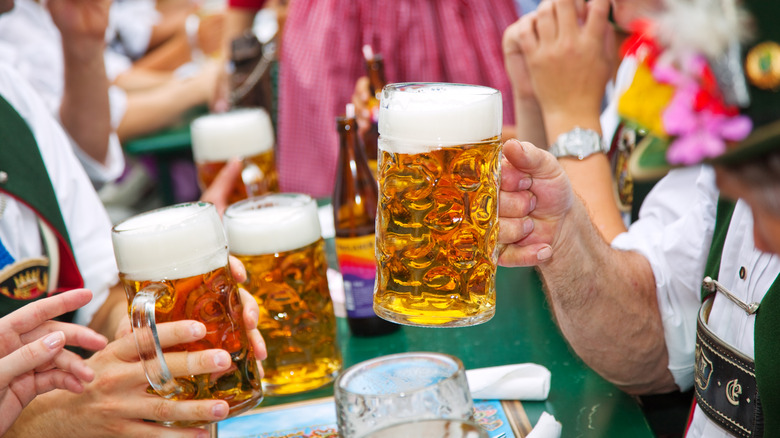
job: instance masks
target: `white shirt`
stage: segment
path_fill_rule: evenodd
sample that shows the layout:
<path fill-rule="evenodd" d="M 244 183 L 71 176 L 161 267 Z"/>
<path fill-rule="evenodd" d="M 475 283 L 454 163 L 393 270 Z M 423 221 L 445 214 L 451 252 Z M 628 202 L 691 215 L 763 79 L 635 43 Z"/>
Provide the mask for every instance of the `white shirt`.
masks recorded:
<path fill-rule="evenodd" d="M 77 263 L 86 287 L 93 292 L 93 300 L 77 312 L 74 322 L 85 325 L 90 322 L 95 312 L 105 301 L 109 288 L 119 280 L 111 240 L 111 222 L 88 177 L 69 146 L 68 136 L 50 113 L 38 95 L 10 64 L 0 61 L 0 93 L 27 122 L 36 140 L 51 180 L 69 236 Z M 0 221 L 0 237 L 10 254 L 17 260 L 44 254 L 36 215 L 28 207 L 9 196 L 5 196 L 7 204 Z M 0 170 L 4 164 L 0 162 Z"/>
<path fill-rule="evenodd" d="M 659 307 L 662 317 L 669 360 L 669 369 L 681 390 L 687 390 L 693 386 L 696 319 L 701 302 L 701 283 L 714 229 L 718 193 L 713 170 L 706 166 L 673 170 L 654 187 L 641 206 L 639 220 L 632 224 L 628 231 L 613 239 L 612 246 L 617 249 L 638 251 L 649 260 L 655 277 Z M 750 209 L 742 200 L 735 207 L 724 247 L 718 281 L 745 303 L 759 302 L 780 272 L 780 257 L 755 250 Z M 710 329 L 719 337 L 749 357 L 754 358 L 754 331 L 755 315 L 749 315 L 721 294 L 716 294 L 708 324 Z M 732 436 L 709 420 L 697 405 L 687 437 L 727 437 Z M 745 267 L 747 274 L 744 280 L 739 278 L 739 267 Z"/>
<path fill-rule="evenodd" d="M 64 64 L 60 33 L 44 6 L 32 0 L 16 0 L 14 9 L 7 13 L 0 15 L 0 58 L 12 65 L 33 87 L 43 99 L 50 112 L 57 118 L 64 89 Z M 118 137 L 112 132 L 109 142 L 108 156 L 105 165 L 89 157 L 73 140 L 68 140 L 92 181 L 97 185 L 116 179 L 121 175 L 124 169 L 124 158 Z M 114 131 L 122 119 L 126 108 L 126 97 L 124 91 L 113 85 L 109 92 L 111 118 Z"/>

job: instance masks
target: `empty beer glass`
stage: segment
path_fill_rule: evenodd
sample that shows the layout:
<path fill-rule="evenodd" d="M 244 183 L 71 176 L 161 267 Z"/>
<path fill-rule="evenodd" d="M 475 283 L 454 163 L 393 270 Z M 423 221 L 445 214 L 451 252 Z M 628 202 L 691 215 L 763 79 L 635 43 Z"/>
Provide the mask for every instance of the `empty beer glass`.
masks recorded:
<path fill-rule="evenodd" d="M 378 175 L 380 191 L 376 230 L 377 278 L 374 299 L 374 311 L 381 317 L 401 324 L 424 326 L 468 326 L 488 321 L 495 313 L 495 277 L 497 261 L 499 166 L 501 147 L 502 106 L 500 92 L 488 87 L 445 83 L 390 84 L 383 89 L 379 118 L 379 154 Z"/>
<path fill-rule="evenodd" d="M 204 190 L 209 187 L 228 160 L 237 157 L 243 161 L 243 168 L 239 178 L 228 198 L 230 204 L 245 198 L 270 192 L 279 192 L 278 179 L 274 155 L 274 146 L 275 142 L 273 127 L 268 113 L 263 108 L 245 108 L 222 113 L 209 114 L 196 118 L 190 126 L 193 157 L 196 165 L 200 187 Z"/>
<path fill-rule="evenodd" d="M 227 241 L 216 208 L 211 203 L 196 202 L 165 207 L 132 217 L 116 225 L 111 234 L 121 282 L 126 292 L 136 341 L 147 377 L 154 390 L 163 397 L 180 400 L 222 399 L 229 403 L 229 417 L 255 407 L 262 398 L 260 374 L 254 353 L 248 341 L 242 317 L 243 308 L 236 283 L 229 268 Z M 191 343 L 174 346 L 164 351 L 199 351 L 217 348 L 230 352 L 233 365 L 223 373 L 173 378 L 162 353 L 157 334 L 156 323 L 194 319 L 204 324 L 207 332 L 204 338 Z M 203 423 L 177 422 L 168 425 L 193 426 Z"/>
<path fill-rule="evenodd" d="M 231 253 L 242 261 L 247 271 L 247 281 L 242 286 L 254 296 L 260 307 L 258 327 L 265 340 L 268 356 L 263 362 L 264 373 L 263 384 L 264 392 L 268 395 L 292 394 L 320 387 L 332 381 L 341 369 L 342 360 L 336 337 L 337 325 L 326 276 L 327 266 L 324 241 L 321 234 L 316 202 L 308 195 L 284 193 L 267 195 L 251 198 L 232 205 L 225 211 L 224 218 Z"/>
<path fill-rule="evenodd" d="M 378 357 L 354 365 L 343 372 L 336 381 L 334 388 L 339 435 L 344 438 L 362 438 L 391 425 L 417 421 L 439 419 L 465 421 L 474 421 L 473 403 L 462 362 L 458 358 L 445 354 L 429 352 L 410 352 Z M 430 436 L 417 432 L 414 437 Z"/>

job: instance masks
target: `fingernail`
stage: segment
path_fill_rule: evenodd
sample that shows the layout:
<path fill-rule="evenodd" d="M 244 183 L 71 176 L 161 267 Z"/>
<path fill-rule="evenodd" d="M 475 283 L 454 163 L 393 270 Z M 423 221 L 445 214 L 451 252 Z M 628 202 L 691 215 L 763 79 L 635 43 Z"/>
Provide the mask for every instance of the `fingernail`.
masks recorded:
<path fill-rule="evenodd" d="M 65 337 L 63 332 L 59 331 L 50 334 L 46 336 L 43 340 L 44 343 L 49 350 L 53 350 L 59 347 L 64 344 Z"/>
<path fill-rule="evenodd" d="M 518 190 L 529 190 L 532 184 L 532 179 L 530 178 L 524 178 L 519 181 L 518 186 Z"/>
<path fill-rule="evenodd" d="M 537 204 L 537 199 L 534 195 L 530 200 L 529 205 L 531 211 L 535 210 L 535 208 Z"/>
<path fill-rule="evenodd" d="M 231 360 L 229 354 L 226 352 L 220 352 L 216 354 L 215 354 L 213 359 L 215 365 L 221 368 L 226 366 L 229 365 Z"/>
<path fill-rule="evenodd" d="M 537 254 L 537 258 L 539 261 L 543 261 L 549 259 L 552 255 L 552 249 L 548 246 L 549 247 L 545 247 L 538 252 Z"/>
<path fill-rule="evenodd" d="M 534 227 L 534 223 L 532 219 L 526 219 L 523 223 L 523 231 L 524 235 L 528 235 L 529 234 L 533 231 Z"/>
<path fill-rule="evenodd" d="M 200 337 L 204 335 L 204 333 L 205 327 L 201 324 L 197 323 L 193 323 L 190 328 L 192 337 Z"/>
<path fill-rule="evenodd" d="M 225 417 L 228 413 L 228 409 L 226 405 L 224 403 L 220 403 L 215 405 L 214 405 L 211 410 L 213 416 L 217 418 L 221 418 Z"/>

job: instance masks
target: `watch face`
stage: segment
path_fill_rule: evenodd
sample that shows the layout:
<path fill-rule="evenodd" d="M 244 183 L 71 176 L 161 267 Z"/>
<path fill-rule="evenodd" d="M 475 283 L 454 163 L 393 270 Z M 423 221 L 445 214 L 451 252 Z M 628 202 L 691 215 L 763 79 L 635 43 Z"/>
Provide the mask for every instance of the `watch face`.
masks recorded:
<path fill-rule="evenodd" d="M 618 204 L 619 209 L 624 212 L 630 212 L 632 207 L 634 186 L 632 177 L 629 171 L 628 163 L 630 155 L 646 133 L 644 130 L 640 130 L 627 126 L 622 121 L 618 126 L 612 140 L 612 145 L 610 149 L 610 158 L 613 177 L 613 183 Z"/>

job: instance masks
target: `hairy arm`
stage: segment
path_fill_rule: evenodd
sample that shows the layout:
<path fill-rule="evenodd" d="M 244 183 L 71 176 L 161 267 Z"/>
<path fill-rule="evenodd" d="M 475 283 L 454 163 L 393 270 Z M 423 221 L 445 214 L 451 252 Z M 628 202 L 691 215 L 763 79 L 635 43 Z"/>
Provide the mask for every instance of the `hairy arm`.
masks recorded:
<path fill-rule="evenodd" d="M 576 353 L 595 371 L 627 392 L 634 394 L 665 392 L 676 388 L 670 372 L 662 322 L 656 300 L 654 276 L 647 260 L 637 253 L 619 251 L 611 248 L 598 233 L 582 201 L 574 193 L 567 175 L 552 155 L 529 144 L 510 141 L 505 144 L 500 205 L 499 243 L 504 245 L 499 261 L 503 266 L 536 266 L 543 279 L 548 300 L 561 331 Z"/>

